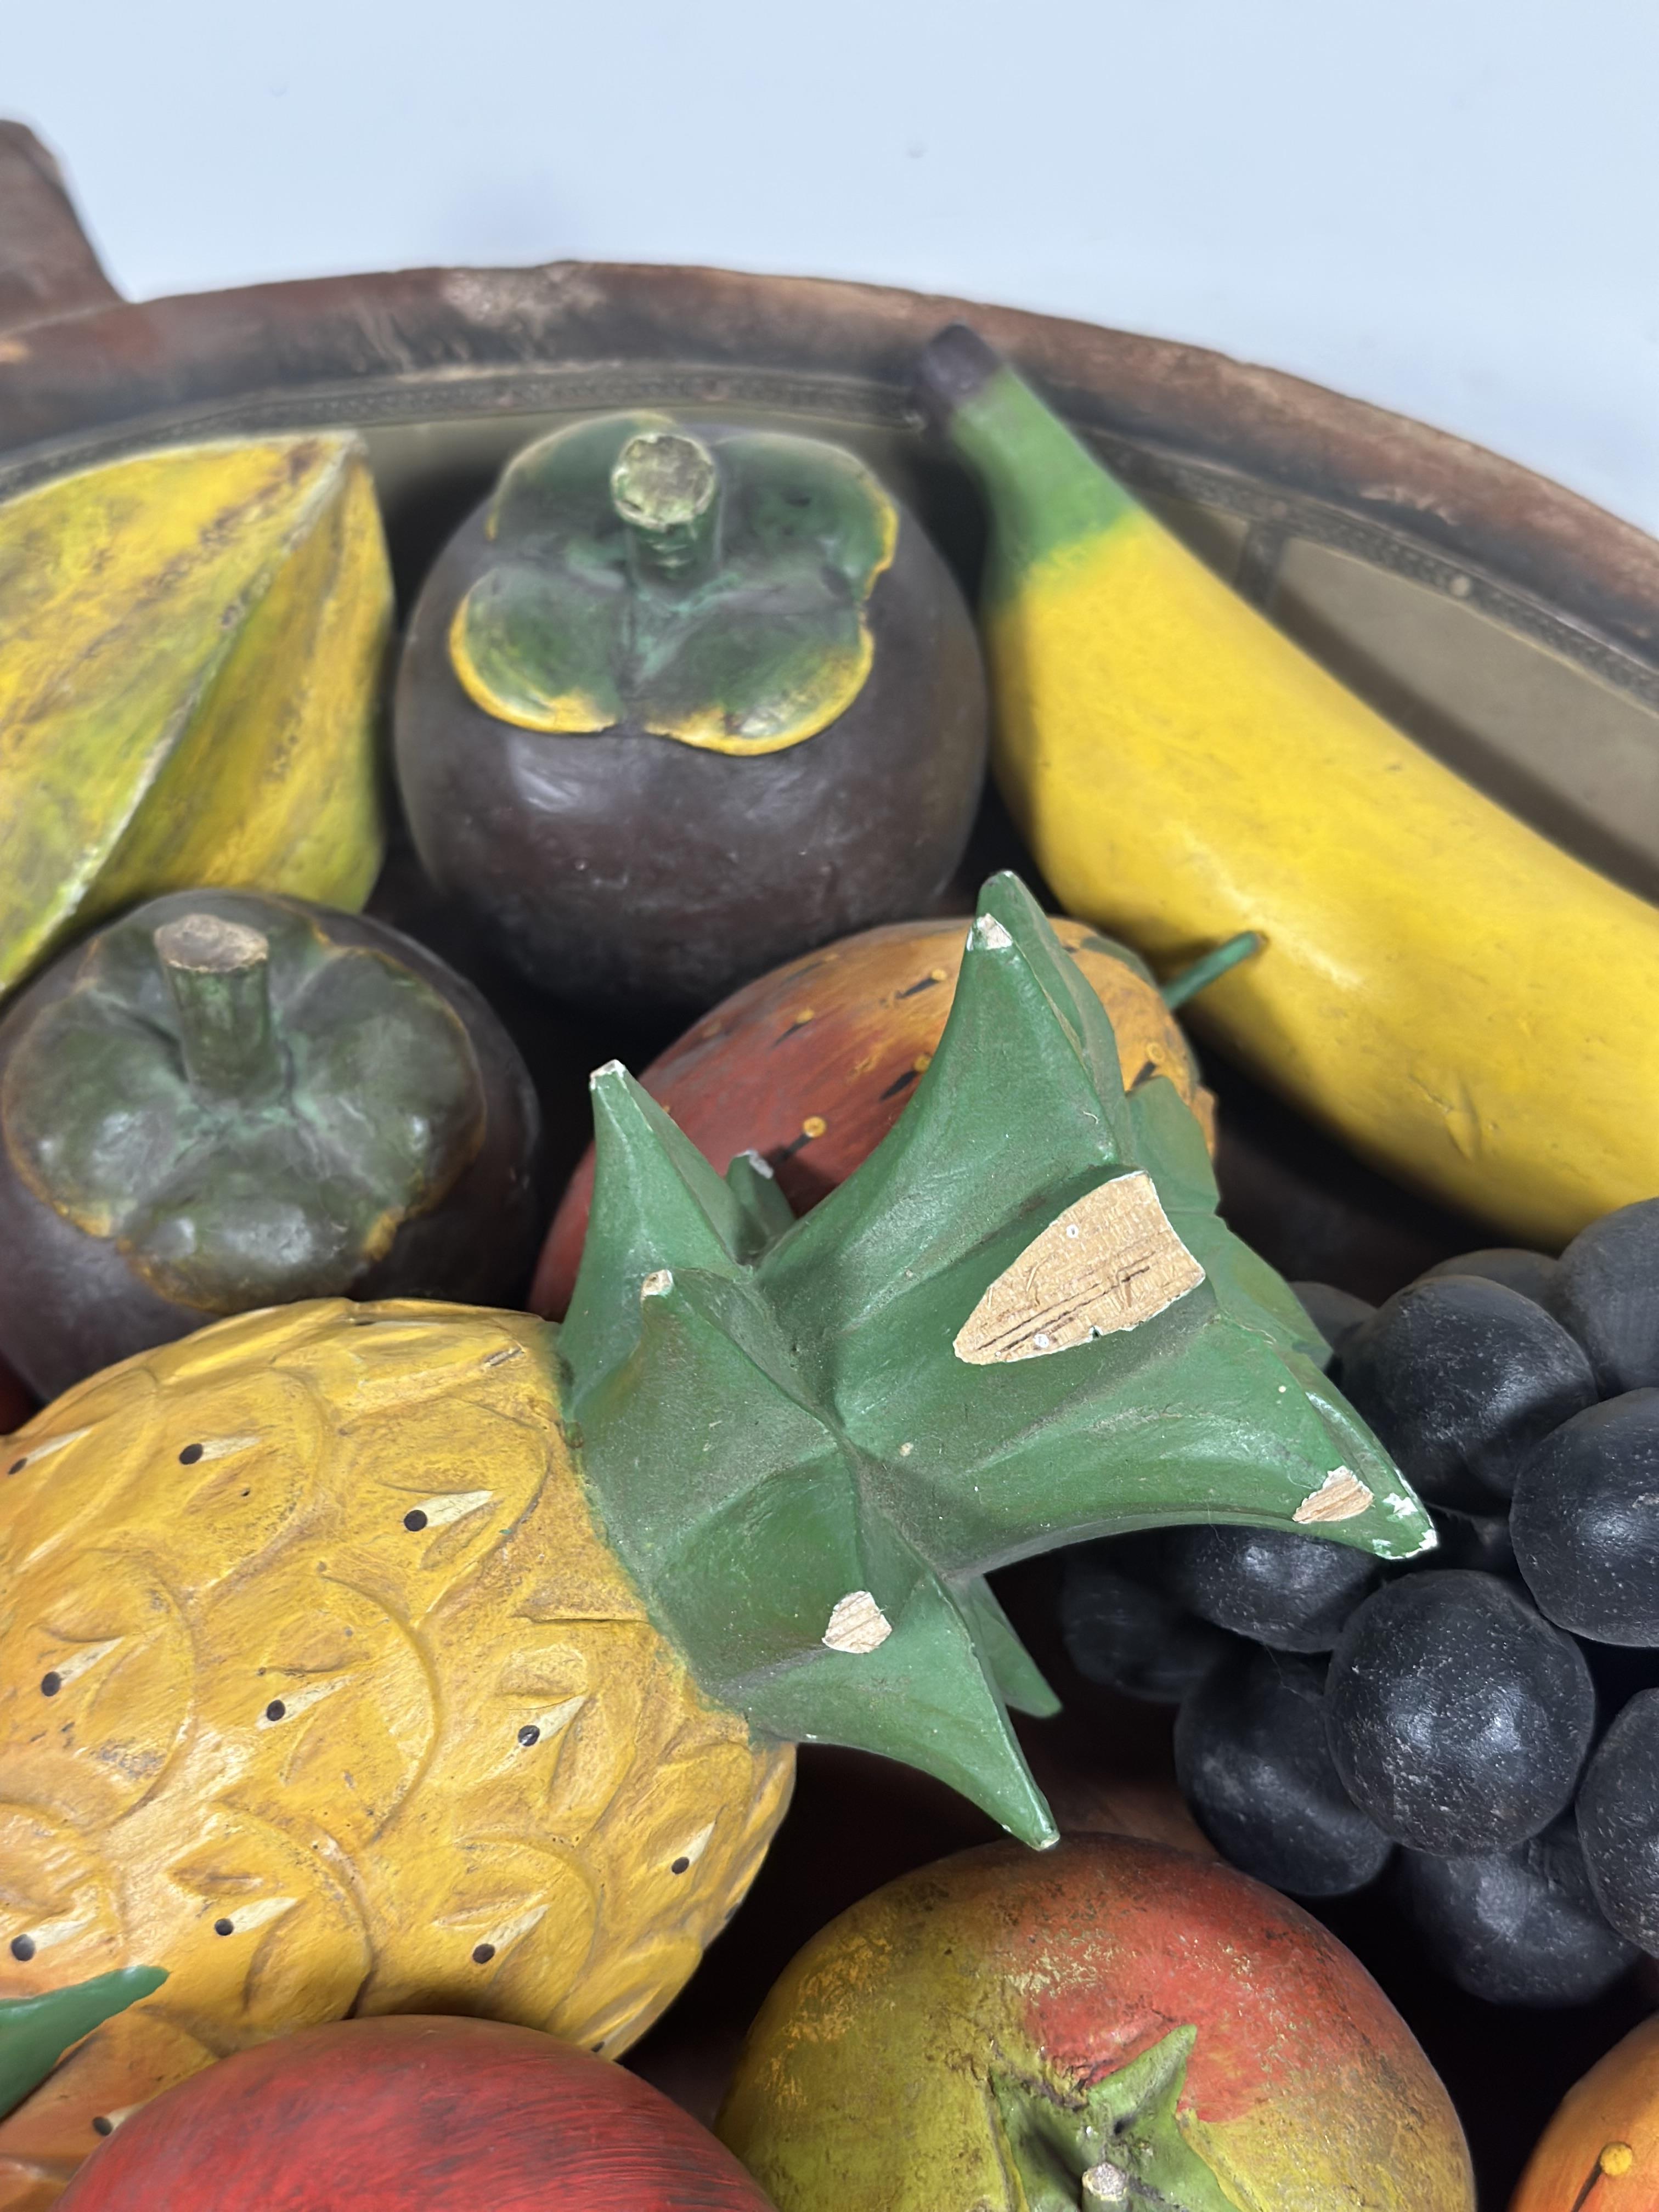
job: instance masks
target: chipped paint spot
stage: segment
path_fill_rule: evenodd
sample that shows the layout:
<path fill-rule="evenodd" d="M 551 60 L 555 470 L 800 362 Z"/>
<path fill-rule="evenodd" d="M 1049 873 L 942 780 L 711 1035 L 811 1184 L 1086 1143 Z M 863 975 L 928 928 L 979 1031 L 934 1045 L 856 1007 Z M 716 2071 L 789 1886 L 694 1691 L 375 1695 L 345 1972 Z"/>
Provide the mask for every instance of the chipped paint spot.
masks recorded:
<path fill-rule="evenodd" d="M 981 915 L 977 917 L 970 930 L 966 942 L 968 950 L 1000 951 L 1012 947 L 1012 940 L 1007 930 L 994 915 Z"/>
<path fill-rule="evenodd" d="M 1329 1472 L 1321 1485 L 1304 1499 L 1292 1514 L 1293 1522 L 1302 1525 L 1328 1523 L 1350 1519 L 1365 1511 L 1374 1502 L 1372 1491 L 1344 1466 Z"/>
<path fill-rule="evenodd" d="M 641 1298 L 665 1297 L 672 1290 L 674 1279 L 671 1270 L 663 1268 L 653 1271 L 644 1278 L 641 1288 Z"/>
<path fill-rule="evenodd" d="M 1096 1337 L 1121 1333 L 1154 1317 L 1205 1280 L 1204 1270 L 1168 1221 L 1150 1176 L 1139 1170 L 1097 1187 L 1056 1218 L 988 1287 L 954 1340 L 955 1356 L 969 1364 L 1011 1362 L 1073 1350 Z"/>
<path fill-rule="evenodd" d="M 885 1642 L 892 1632 L 891 1625 L 869 1591 L 859 1590 L 847 1594 L 835 1606 L 822 1639 L 823 1645 L 835 1651 L 857 1656 L 867 1655 Z"/>
<path fill-rule="evenodd" d="M 752 1147 L 746 1148 L 740 1156 L 747 1160 L 755 1173 L 769 1181 L 775 1180 L 775 1171 L 761 1152 Z"/>
<path fill-rule="evenodd" d="M 1103 2162 L 1086 2171 L 1081 2178 L 1081 2202 L 1085 2208 L 1098 2205 L 1127 2203 L 1129 2199 L 1129 2183 L 1127 2176 L 1116 2166 Z"/>

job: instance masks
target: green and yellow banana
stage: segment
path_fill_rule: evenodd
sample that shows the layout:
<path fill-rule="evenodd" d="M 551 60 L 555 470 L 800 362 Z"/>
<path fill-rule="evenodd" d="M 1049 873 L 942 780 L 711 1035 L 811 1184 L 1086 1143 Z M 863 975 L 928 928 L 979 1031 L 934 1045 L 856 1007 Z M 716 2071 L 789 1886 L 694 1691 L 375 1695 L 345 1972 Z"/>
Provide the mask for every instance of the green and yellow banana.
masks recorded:
<path fill-rule="evenodd" d="M 1264 951 L 1218 982 L 1194 1013 L 1229 1050 L 1376 1164 L 1531 1242 L 1556 1247 L 1601 1212 L 1659 1191 L 1659 911 L 1567 855 L 1469 786 L 1376 715 L 1202 566 L 1108 473 L 988 345 L 957 325 L 924 355 L 920 389 L 936 421 L 982 485 L 993 522 L 982 610 L 998 719 L 994 757 L 1001 787 L 1062 906 L 1171 963 L 1243 928 L 1262 932 Z"/>

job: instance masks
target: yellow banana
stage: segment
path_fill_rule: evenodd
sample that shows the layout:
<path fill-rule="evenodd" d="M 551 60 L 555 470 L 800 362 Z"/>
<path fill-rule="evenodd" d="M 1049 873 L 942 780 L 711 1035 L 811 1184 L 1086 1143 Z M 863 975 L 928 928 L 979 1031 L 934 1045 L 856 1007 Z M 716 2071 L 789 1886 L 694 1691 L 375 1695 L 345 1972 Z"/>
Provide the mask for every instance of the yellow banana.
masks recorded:
<path fill-rule="evenodd" d="M 1242 928 L 1264 933 L 1264 951 L 1216 983 L 1194 1012 L 1229 1050 L 1376 1164 L 1536 1244 L 1556 1247 L 1602 1212 L 1659 1193 L 1659 911 L 1583 866 L 1481 795 L 1364 705 L 1210 573 L 1117 483 L 981 340 L 954 325 L 923 356 L 922 397 L 984 489 L 993 522 L 982 611 L 998 716 L 994 759 L 1003 791 L 1062 907 L 1171 962 Z"/>

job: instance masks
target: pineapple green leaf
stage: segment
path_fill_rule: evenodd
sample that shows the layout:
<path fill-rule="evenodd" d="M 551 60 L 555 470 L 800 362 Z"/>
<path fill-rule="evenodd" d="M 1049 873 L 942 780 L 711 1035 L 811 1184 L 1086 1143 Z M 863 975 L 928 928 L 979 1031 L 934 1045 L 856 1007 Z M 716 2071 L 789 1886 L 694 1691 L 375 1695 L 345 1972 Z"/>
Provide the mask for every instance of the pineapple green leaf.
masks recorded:
<path fill-rule="evenodd" d="M 605 1254 L 605 1267 L 584 1267 L 580 1272 L 562 1338 L 562 1357 L 578 1377 L 607 1370 L 627 1354 L 638 1334 L 640 1287 L 647 1276 L 662 1268 L 700 1267 L 731 1276 L 769 1239 L 744 1194 L 726 1182 L 617 1060 L 598 1068 L 590 1078 L 598 1152 L 606 1164 L 596 1188 L 587 1247 Z"/>
<path fill-rule="evenodd" d="M 757 1249 L 763 1249 L 793 1224 L 795 1217 L 788 1200 L 778 1184 L 772 1167 L 758 1152 L 747 1151 L 736 1155 L 728 1164 L 725 1179 L 750 1220 L 757 1240 Z"/>
<path fill-rule="evenodd" d="M 1306 1530 L 1398 1559 L 1433 1542 L 1431 1521 L 1372 1436 L 1318 1370 L 1319 1341 L 1287 1286 L 1222 1224 L 1202 1133 L 1170 1083 L 1154 1079 L 1125 1096 L 1110 1020 L 1022 884 L 1005 874 L 986 886 L 944 1037 L 905 1114 L 858 1172 L 799 1222 L 746 1158 L 721 1178 L 619 1066 L 597 1075 L 595 1210 L 561 1349 L 594 1504 L 653 1612 L 707 1690 L 743 1709 L 757 1729 L 875 1748 L 950 1778 L 1032 1841 L 1050 1831 L 1008 1726 L 1006 1707 L 1051 1712 L 1054 1701 L 981 1579 L 995 1566 L 1068 1541 L 1164 1523 L 1228 1522 Z"/>
<path fill-rule="evenodd" d="M 1053 1717 L 1061 1711 L 1061 1703 L 1024 1646 L 989 1586 L 982 1577 L 971 1577 L 959 1588 L 958 1600 L 981 1654 L 1006 1705 L 1014 1711 L 1037 1718 Z"/>
<path fill-rule="evenodd" d="M 47 2076 L 69 2049 L 111 2018 L 154 1993 L 168 1978 L 165 1969 L 136 1966 L 32 1996 L 0 2002 L 0 2118 L 13 2110 Z"/>

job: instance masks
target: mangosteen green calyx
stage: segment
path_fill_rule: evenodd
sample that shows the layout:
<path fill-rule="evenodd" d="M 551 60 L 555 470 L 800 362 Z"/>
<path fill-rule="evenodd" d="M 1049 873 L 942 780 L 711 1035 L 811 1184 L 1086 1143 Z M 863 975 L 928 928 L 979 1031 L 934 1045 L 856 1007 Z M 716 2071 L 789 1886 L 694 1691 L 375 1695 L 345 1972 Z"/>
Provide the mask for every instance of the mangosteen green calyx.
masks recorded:
<path fill-rule="evenodd" d="M 289 898 L 205 890 L 173 894 L 141 907 L 47 970 L 0 1022 L 0 1238 L 8 1257 L 0 1284 L 0 1351 L 47 1397 L 104 1364 L 191 1331 L 210 1318 L 317 1295 L 424 1296 L 499 1302 L 517 1290 L 536 1231 L 537 1102 L 517 1053 L 478 994 L 425 951 L 381 925 Z"/>
<path fill-rule="evenodd" d="M 679 426 L 664 415 L 633 412 L 583 422 L 535 443 L 509 465 L 493 499 L 451 540 L 420 595 L 403 659 L 396 708 L 397 769 L 417 852 L 438 888 L 471 910 L 532 981 L 567 1000 L 666 1011 L 702 1007 L 750 976 L 830 939 L 927 909 L 963 855 L 984 777 L 988 710 L 977 643 L 963 594 L 918 524 L 859 459 L 831 444 L 757 428 Z"/>

